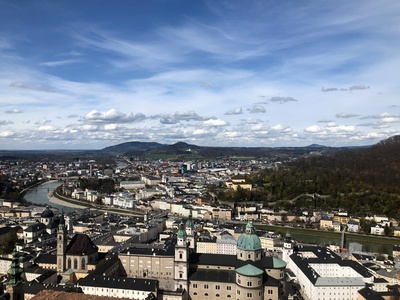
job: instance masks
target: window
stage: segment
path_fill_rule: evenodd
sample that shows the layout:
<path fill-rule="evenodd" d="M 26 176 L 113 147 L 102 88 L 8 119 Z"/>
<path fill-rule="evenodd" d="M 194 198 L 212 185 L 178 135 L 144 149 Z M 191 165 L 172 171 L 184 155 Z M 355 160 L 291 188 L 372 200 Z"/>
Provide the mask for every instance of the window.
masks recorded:
<path fill-rule="evenodd" d="M 74 258 L 74 267 L 72 268 L 77 269 L 78 269 L 78 263 L 77 258 Z"/>
<path fill-rule="evenodd" d="M 220 285 L 216 285 L 215 288 L 216 290 L 220 290 Z"/>
<path fill-rule="evenodd" d="M 208 284 L 204 284 L 204 289 L 208 289 L 209 288 Z"/>
<path fill-rule="evenodd" d="M 71 258 L 68 258 L 67 265 L 68 269 L 72 268 L 71 267 Z"/>
<path fill-rule="evenodd" d="M 271 290 L 269 289 L 267 293 L 270 295 L 273 294 L 273 290 Z"/>
<path fill-rule="evenodd" d="M 216 297 L 220 297 L 220 295 L 218 294 L 216 294 Z"/>
<path fill-rule="evenodd" d="M 207 297 L 208 295 L 208 293 L 206 293 L 203 295 Z"/>
<path fill-rule="evenodd" d="M 250 287 L 252 286 L 252 282 L 247 282 L 247 286 Z"/>
<path fill-rule="evenodd" d="M 86 262 L 85 258 L 82 258 L 81 265 L 81 269 L 85 270 L 86 268 Z"/>
<path fill-rule="evenodd" d="M 252 293 L 247 293 L 247 298 L 252 298 Z"/>
<path fill-rule="evenodd" d="M 230 291 L 232 290 L 232 287 L 231 286 L 227 286 L 227 290 Z"/>
<path fill-rule="evenodd" d="M 197 288 L 197 284 L 193 284 L 192 286 L 193 288 Z"/>

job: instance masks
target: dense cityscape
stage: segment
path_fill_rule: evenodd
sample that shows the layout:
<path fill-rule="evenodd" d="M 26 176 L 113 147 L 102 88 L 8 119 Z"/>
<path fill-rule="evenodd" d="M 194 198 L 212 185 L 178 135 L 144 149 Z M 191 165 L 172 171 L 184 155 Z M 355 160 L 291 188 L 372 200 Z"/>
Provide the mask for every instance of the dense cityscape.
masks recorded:
<path fill-rule="evenodd" d="M 108 0 L 30 1 L 0 0 L 0 300 L 219 300 L 400 300 L 400 107 L 399 103 L 400 35 L 400 0 L 333 1 L 215 0 Z"/>
<path fill-rule="evenodd" d="M 397 244 L 400 231 L 398 219 L 380 214 L 355 214 L 340 208 L 325 209 L 317 206 L 317 198 L 325 198 L 313 191 L 299 195 L 290 200 L 260 202 L 256 199 L 240 199 L 258 188 L 250 179 L 268 171 L 275 172 L 288 168 L 295 161 L 320 157 L 337 157 L 343 150 L 325 152 L 321 147 L 299 156 L 281 153 L 282 161 L 276 158 L 234 157 L 228 156 L 211 159 L 191 159 L 193 146 L 180 142 L 178 154 L 163 154 L 165 159 L 92 152 L 58 153 L 54 154 L 24 153 L 3 154 L 0 164 L 1 210 L 1 271 L 3 275 L 4 297 L 14 299 L 30 299 L 40 292 L 63 292 L 79 294 L 135 299 L 213 299 L 217 298 L 254 299 L 367 299 L 397 294 L 400 248 Z M 399 140 L 397 136 L 381 144 L 388 145 Z M 309 206 L 304 206 L 304 198 L 309 199 Z M 222 193 L 233 197 L 221 197 Z"/>

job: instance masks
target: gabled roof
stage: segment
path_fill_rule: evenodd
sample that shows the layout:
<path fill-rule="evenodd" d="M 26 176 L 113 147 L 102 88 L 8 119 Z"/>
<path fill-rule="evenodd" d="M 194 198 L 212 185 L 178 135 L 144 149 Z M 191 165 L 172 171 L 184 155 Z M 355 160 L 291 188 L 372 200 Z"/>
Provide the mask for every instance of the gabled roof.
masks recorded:
<path fill-rule="evenodd" d="M 98 252 L 98 248 L 91 240 L 86 234 L 75 234 L 75 235 L 67 246 L 66 255 L 89 255 Z"/>

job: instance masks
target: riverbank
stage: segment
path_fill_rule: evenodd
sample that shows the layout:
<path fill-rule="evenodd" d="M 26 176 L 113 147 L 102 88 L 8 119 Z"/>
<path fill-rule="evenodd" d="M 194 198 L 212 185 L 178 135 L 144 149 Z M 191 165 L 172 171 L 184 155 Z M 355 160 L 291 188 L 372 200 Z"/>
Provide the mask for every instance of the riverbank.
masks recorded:
<path fill-rule="evenodd" d="M 69 207 L 72 208 L 84 209 L 88 207 L 83 205 L 82 205 L 66 201 L 60 199 L 54 196 L 54 191 L 50 191 L 47 196 L 50 202 L 56 204 Z"/>
<path fill-rule="evenodd" d="M 141 211 L 132 211 L 121 209 L 114 208 L 110 208 L 105 206 L 94 205 L 90 203 L 78 203 L 82 201 L 80 201 L 65 197 L 56 193 L 53 193 L 57 190 L 56 189 L 48 193 L 48 197 L 49 201 L 58 205 L 69 207 L 69 208 L 86 209 L 90 208 L 91 209 L 104 212 L 115 213 L 123 215 L 125 215 L 141 217 L 145 214 Z"/>

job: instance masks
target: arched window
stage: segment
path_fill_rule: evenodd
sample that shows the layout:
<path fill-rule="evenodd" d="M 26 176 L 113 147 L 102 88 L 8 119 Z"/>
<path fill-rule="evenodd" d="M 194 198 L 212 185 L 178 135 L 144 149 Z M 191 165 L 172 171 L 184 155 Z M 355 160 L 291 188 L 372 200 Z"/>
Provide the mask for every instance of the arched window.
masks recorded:
<path fill-rule="evenodd" d="M 72 268 L 77 269 L 78 269 L 78 262 L 77 258 L 74 258 L 74 267 Z"/>
<path fill-rule="evenodd" d="M 71 267 L 71 258 L 68 258 L 68 261 L 67 266 L 69 270 Z"/>
<path fill-rule="evenodd" d="M 81 269 L 85 270 L 86 268 L 86 262 L 85 258 L 82 258 L 81 265 Z"/>

